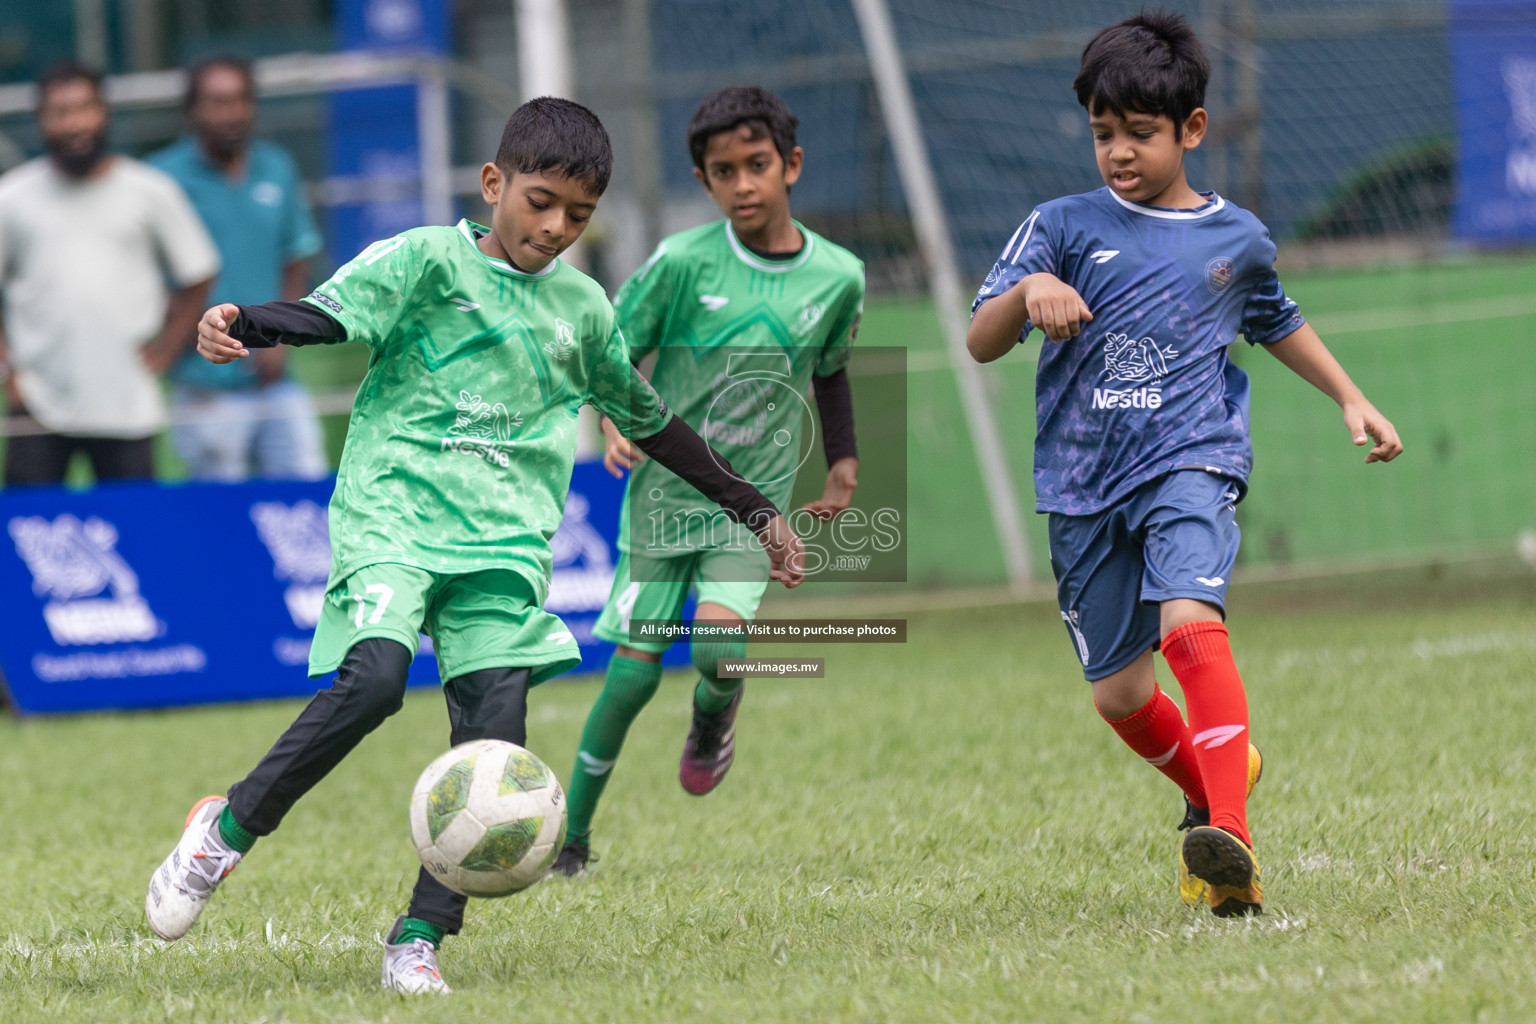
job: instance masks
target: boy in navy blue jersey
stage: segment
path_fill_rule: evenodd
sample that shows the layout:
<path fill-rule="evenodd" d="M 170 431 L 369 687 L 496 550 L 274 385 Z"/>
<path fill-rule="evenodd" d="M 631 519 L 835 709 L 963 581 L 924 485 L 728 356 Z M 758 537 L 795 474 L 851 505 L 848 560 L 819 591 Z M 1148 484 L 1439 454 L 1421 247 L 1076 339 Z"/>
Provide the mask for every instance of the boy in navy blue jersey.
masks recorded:
<path fill-rule="evenodd" d="M 1272 266 L 1276 250 L 1262 222 L 1213 192 L 1194 192 L 1185 178 L 1184 155 L 1200 145 L 1208 124 L 1203 104 L 1210 64 L 1184 18 L 1156 11 L 1129 18 L 1098 33 L 1085 49 L 1073 90 L 1088 112 L 1103 189 L 1046 202 L 1016 229 L 977 296 L 967 346 L 979 363 L 1000 358 L 1037 326 L 1048 338 L 1038 363 L 1035 474 L 1038 511 L 1050 514 L 1049 537 L 1060 608 L 1100 713 L 1131 748 L 1180 786 L 1187 800 L 1180 854 L 1180 893 L 1191 906 L 1204 899 L 1219 917 L 1261 912 L 1263 894 L 1246 818 L 1246 798 L 1263 764 L 1248 741 L 1247 701 L 1223 624 L 1226 591 L 1240 540 L 1234 514 L 1251 468 L 1247 377 L 1225 354 L 1239 331 L 1338 403 L 1354 444 L 1372 444 L 1365 462 L 1390 461 L 1403 450 L 1395 430 L 1356 387 L 1287 296 Z M 1185 695 L 1189 723 L 1154 680 L 1152 651 L 1160 647 Z"/>

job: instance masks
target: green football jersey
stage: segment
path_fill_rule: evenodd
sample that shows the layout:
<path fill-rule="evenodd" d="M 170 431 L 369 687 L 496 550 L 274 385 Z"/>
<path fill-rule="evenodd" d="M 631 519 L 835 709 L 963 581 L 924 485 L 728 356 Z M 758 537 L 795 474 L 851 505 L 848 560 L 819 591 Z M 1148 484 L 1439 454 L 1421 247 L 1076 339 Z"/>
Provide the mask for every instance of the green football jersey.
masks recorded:
<path fill-rule="evenodd" d="M 306 299 L 342 323 L 349 341 L 363 342 L 373 351 L 358 393 L 328 515 L 332 548 L 331 586 L 365 565 L 392 561 L 447 575 L 503 567 L 526 575 L 543 604 L 553 561 L 549 543 L 561 520 L 576 449 L 578 408 L 587 402 L 640 438 L 663 428 L 671 415 L 630 362 L 628 347 L 605 294 L 596 282 L 558 259 L 535 275 L 483 254 L 475 242 L 487 229 L 463 220 L 455 227 L 423 227 L 374 243 Z"/>
<path fill-rule="evenodd" d="M 735 235 L 727 220 L 668 236 L 618 293 L 614 306 L 635 360 L 657 351 L 651 382 L 675 412 L 779 508 L 786 509 L 797 472 L 819 445 L 804 425 L 810 422 L 807 392 L 812 376 L 828 376 L 847 366 L 864 300 L 863 264 L 849 252 L 798 224 L 805 245 L 791 260 L 769 260 L 750 251 Z M 747 542 L 696 489 L 650 459 L 635 468 L 627 489 L 620 546 L 627 551 L 632 540 L 655 553 Z"/>

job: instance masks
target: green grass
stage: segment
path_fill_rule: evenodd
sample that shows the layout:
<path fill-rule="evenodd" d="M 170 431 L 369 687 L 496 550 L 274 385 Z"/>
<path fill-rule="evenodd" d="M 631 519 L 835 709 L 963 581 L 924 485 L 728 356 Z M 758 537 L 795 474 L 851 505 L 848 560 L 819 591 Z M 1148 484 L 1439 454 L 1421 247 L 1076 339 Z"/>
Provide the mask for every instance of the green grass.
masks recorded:
<path fill-rule="evenodd" d="M 0 985 L 6 1022 L 152 1022 L 807 1021 L 1528 1021 L 1536 1017 L 1536 756 L 1532 747 L 1536 576 L 1464 582 L 1405 575 L 1359 583 L 1238 589 L 1231 624 L 1268 770 L 1250 806 L 1270 903 L 1262 919 L 1226 922 L 1181 907 L 1172 880 L 1179 797 L 1096 720 L 1054 608 L 1037 604 L 913 615 L 907 646 L 827 646 L 827 679 L 750 683 L 734 773 L 708 800 L 686 797 L 674 780 L 689 679 L 674 673 L 636 727 L 596 824 L 601 861 L 588 879 L 547 881 L 510 900 L 472 904 L 468 933 L 445 944 L 443 968 L 458 992 L 448 1000 L 409 1003 L 377 991 L 378 934 L 404 905 L 414 873 L 404 810 L 416 774 L 447 742 L 440 696 L 421 691 L 249 856 L 189 938 L 167 949 L 149 937 L 141 915 L 145 885 L 192 801 L 242 775 L 299 709 L 292 703 L 0 724 L 0 775 L 5 781 Z M 549 683 L 532 700 L 531 743 L 564 777 L 596 680 Z"/>

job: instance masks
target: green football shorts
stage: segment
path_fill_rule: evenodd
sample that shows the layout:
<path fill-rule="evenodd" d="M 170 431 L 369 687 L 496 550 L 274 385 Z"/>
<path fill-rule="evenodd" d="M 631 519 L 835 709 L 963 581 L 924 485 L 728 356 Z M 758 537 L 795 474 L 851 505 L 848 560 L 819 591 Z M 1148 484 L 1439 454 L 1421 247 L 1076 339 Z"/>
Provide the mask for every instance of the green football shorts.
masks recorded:
<path fill-rule="evenodd" d="M 539 607 L 532 584 L 517 571 L 497 569 L 458 575 L 443 575 L 400 563 L 378 563 L 358 569 L 327 593 L 310 652 L 309 675 L 314 678 L 335 671 L 353 645 L 366 638 L 393 638 L 415 654 L 422 631 L 433 638 L 441 679 L 446 680 L 484 668 L 532 668 L 531 683 L 538 683 L 581 663 L 577 642 L 560 618 Z"/>
<path fill-rule="evenodd" d="M 679 620 L 691 587 L 696 581 L 698 603 L 716 603 L 739 615 L 746 622 L 753 621 L 769 581 L 770 562 L 765 551 L 755 543 L 748 549 L 702 549 L 667 558 L 635 557 L 629 552 L 621 553 L 610 596 L 592 632 L 600 638 L 644 652 L 659 653 L 667 649 L 671 643 L 632 641 L 629 636 L 630 620 Z M 642 559 L 642 581 L 632 580 L 631 565 Z"/>

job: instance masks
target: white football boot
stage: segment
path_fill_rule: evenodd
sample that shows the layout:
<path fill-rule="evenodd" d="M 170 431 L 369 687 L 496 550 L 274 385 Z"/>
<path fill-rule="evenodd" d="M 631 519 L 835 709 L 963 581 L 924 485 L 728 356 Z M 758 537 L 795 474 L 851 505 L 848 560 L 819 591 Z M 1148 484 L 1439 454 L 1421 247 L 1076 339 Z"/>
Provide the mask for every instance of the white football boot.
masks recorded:
<path fill-rule="evenodd" d="M 174 941 L 184 936 L 197 920 L 214 890 L 240 862 L 242 855 L 224 844 L 219 832 L 218 819 L 228 800 L 221 795 L 202 798 L 189 812 L 182 838 L 151 878 L 146 900 L 146 914 L 150 928 L 161 940 Z"/>
<path fill-rule="evenodd" d="M 452 990 L 442 979 L 437 962 L 436 949 L 430 941 L 422 939 L 396 944 L 390 942 L 400 930 L 404 918 L 398 918 L 384 942 L 385 949 L 381 985 L 387 990 L 407 995 L 428 993 L 449 994 Z"/>

